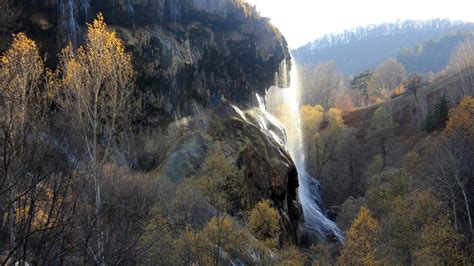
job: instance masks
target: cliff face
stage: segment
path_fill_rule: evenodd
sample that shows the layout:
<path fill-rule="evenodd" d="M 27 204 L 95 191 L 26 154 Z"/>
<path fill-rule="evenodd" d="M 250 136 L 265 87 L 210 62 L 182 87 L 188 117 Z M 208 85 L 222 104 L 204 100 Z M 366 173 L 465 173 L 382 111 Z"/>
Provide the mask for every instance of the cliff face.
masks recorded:
<path fill-rule="evenodd" d="M 286 42 L 277 29 L 270 24 L 267 19 L 260 17 L 252 7 L 240 0 L 53 0 L 44 1 L 23 0 L 16 4 L 21 10 L 20 28 L 40 43 L 40 47 L 51 65 L 55 65 L 57 52 L 69 41 L 77 45 L 83 41 L 86 22 L 92 20 L 98 12 L 102 12 L 109 26 L 116 31 L 124 41 L 129 51 L 133 52 L 135 68 L 137 72 L 137 94 L 141 99 L 144 110 L 144 122 L 148 125 L 162 125 L 180 117 L 193 114 L 198 107 L 212 107 L 224 101 L 229 101 L 244 106 L 254 105 L 255 93 L 264 95 L 267 88 L 274 83 L 275 73 L 279 71 L 279 65 L 284 60 L 290 60 Z"/>
<path fill-rule="evenodd" d="M 257 14 L 255 10 L 240 0 L 50 0 L 46 1 L 22 0 L 15 4 L 21 11 L 17 31 L 24 31 L 37 42 L 50 68 L 57 63 L 57 54 L 69 42 L 76 46 L 84 42 L 86 23 L 92 20 L 97 13 L 101 12 L 110 28 L 116 31 L 125 44 L 128 51 L 132 52 L 137 78 L 136 96 L 144 110 L 139 123 L 153 127 L 158 126 L 163 127 L 185 116 L 195 115 L 194 121 L 204 113 L 213 113 L 217 116 L 206 116 L 203 123 L 214 125 L 189 132 L 176 140 L 176 149 L 170 151 L 162 165 L 156 167 L 158 175 L 165 176 L 178 183 L 197 172 L 208 151 L 218 143 L 223 143 L 229 161 L 243 171 L 245 184 L 251 192 L 250 204 L 254 205 L 262 199 L 271 199 L 280 212 L 284 232 L 281 237 L 282 243 L 296 243 L 296 231 L 301 212 L 297 197 L 298 178 L 295 166 L 283 145 L 272 138 L 269 133 L 256 122 L 261 120 L 239 112 L 228 114 L 230 103 L 246 108 L 257 105 L 256 94 L 265 95 L 267 89 L 275 82 L 279 83 L 276 73 L 281 72 L 281 65 L 290 60 L 286 42 L 277 29 Z"/>

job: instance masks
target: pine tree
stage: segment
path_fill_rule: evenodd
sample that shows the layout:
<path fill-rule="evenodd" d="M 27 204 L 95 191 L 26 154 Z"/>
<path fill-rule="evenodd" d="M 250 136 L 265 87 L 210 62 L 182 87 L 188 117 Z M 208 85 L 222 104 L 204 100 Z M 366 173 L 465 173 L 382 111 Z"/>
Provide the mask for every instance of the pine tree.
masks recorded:
<path fill-rule="evenodd" d="M 448 119 L 449 113 L 449 107 L 447 99 L 443 96 L 438 101 L 433 111 L 428 113 L 426 117 L 425 124 L 425 130 L 430 133 L 435 131 L 436 130 L 443 129 L 445 126 Z"/>

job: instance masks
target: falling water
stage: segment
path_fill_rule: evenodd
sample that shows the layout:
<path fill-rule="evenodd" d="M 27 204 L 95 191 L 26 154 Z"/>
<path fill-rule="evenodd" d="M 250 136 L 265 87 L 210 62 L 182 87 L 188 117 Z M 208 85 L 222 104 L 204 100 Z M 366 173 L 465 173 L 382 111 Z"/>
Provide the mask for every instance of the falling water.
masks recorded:
<path fill-rule="evenodd" d="M 76 16 L 76 4 L 75 0 L 60 0 L 58 7 L 59 9 L 60 29 L 63 33 L 73 45 L 77 45 L 78 33 L 78 29 L 79 27 L 77 23 Z"/>
<path fill-rule="evenodd" d="M 335 223 L 327 218 L 322 208 L 322 201 L 319 194 L 320 184 L 307 173 L 305 167 L 305 160 L 302 137 L 301 122 L 299 107 L 299 100 L 300 96 L 297 71 L 297 67 L 293 64 L 291 68 L 290 76 L 291 80 L 289 81 L 286 73 L 288 73 L 287 68 L 279 71 L 283 73 L 278 74 L 278 84 L 291 84 L 288 88 L 283 89 L 275 86 L 271 87 L 266 98 L 268 109 L 285 127 L 287 136 L 287 148 L 295 163 L 298 171 L 299 187 L 299 199 L 303 208 L 304 222 L 302 225 L 301 236 L 301 240 L 311 243 L 319 240 L 323 240 L 343 242 L 344 238 L 340 230 Z M 286 67 L 286 62 L 281 66 Z"/>
<path fill-rule="evenodd" d="M 86 21 L 90 20 L 89 19 L 90 2 L 90 0 L 81 0 L 81 9 L 84 15 L 85 22 Z"/>

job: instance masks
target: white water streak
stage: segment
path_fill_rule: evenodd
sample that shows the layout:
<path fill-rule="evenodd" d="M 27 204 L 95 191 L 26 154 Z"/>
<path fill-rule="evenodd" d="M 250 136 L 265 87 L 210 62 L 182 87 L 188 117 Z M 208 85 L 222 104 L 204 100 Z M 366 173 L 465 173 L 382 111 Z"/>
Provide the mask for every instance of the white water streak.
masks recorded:
<path fill-rule="evenodd" d="M 302 206 L 305 220 L 303 226 L 303 237 L 311 242 L 317 240 L 327 240 L 343 242 L 344 238 L 340 230 L 335 223 L 327 218 L 321 208 L 322 202 L 319 193 L 319 182 L 315 180 L 307 174 L 305 167 L 305 159 L 301 126 L 300 105 L 300 87 L 297 68 L 293 63 L 291 68 L 290 77 L 290 86 L 285 89 L 275 87 L 271 87 L 267 95 L 267 103 L 268 111 L 274 115 L 285 127 L 287 136 L 287 148 L 295 163 L 298 171 L 299 187 L 299 199 Z M 286 78 L 287 69 L 283 69 L 279 76 L 279 81 Z M 284 80 L 283 84 L 288 83 Z"/>

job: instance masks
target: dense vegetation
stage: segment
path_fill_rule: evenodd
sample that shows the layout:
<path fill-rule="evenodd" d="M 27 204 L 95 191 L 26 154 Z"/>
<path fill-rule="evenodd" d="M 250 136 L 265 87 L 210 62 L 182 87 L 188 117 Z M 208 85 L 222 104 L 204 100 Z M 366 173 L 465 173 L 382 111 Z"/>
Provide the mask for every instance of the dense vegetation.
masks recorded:
<path fill-rule="evenodd" d="M 68 45 L 59 55 L 60 63 L 55 70 L 46 69 L 36 44 L 23 33 L 15 34 L 10 47 L 1 58 L 0 73 L 1 180 L 0 187 L 0 259 L 2 263 L 65 264 L 155 264 L 163 265 L 204 264 L 220 265 L 235 262 L 250 264 L 282 264 L 303 263 L 306 259 L 290 241 L 282 242 L 284 228 L 281 214 L 273 201 L 263 199 L 255 204 L 255 194 L 249 194 L 256 188 L 246 188 L 242 179 L 244 174 L 226 158 L 225 151 L 217 145 L 207 156 L 192 176 L 178 183 L 153 171 L 149 164 L 158 165 L 171 137 L 179 140 L 179 132 L 164 136 L 156 131 L 145 132 L 130 123 L 142 114 L 140 107 L 133 99 L 136 74 L 132 66 L 132 55 L 127 53 L 121 40 L 107 27 L 101 14 L 89 25 L 85 44 L 77 48 Z M 218 134 L 222 129 L 216 129 L 213 133 Z"/>
<path fill-rule="evenodd" d="M 474 119 L 474 102 L 472 86 L 472 38 L 466 38 L 454 50 L 450 57 L 448 66 L 440 73 L 430 76 L 415 74 L 408 75 L 404 67 L 394 59 L 387 59 L 373 71 L 362 72 L 351 80 L 338 72 L 334 62 L 321 64 L 314 69 L 304 68 L 314 75 L 303 74 L 305 88 L 301 111 L 308 172 L 321 182 L 323 200 L 341 228 L 346 231 L 347 241 L 339 256 L 332 262 L 361 265 L 386 264 L 465 264 L 472 259 L 472 212 L 474 180 L 473 175 L 474 136 L 470 135 Z"/>
<path fill-rule="evenodd" d="M 456 33 L 448 34 L 438 39 L 431 39 L 413 47 L 406 47 L 399 51 L 396 57 L 397 61 L 404 65 L 408 72 L 413 72 L 426 73 L 433 72 L 435 73 L 443 70 L 449 62 L 449 57 L 459 44 L 471 33 L 455 32 Z"/>
<path fill-rule="evenodd" d="M 359 265 L 392 264 L 467 265 L 474 260 L 473 242 L 474 166 L 474 40 L 467 37 L 452 51 L 446 68 L 434 75 L 424 76 L 409 71 L 394 58 L 386 58 L 377 68 L 349 77 L 339 72 L 336 61 L 303 68 L 303 104 L 300 109 L 307 170 L 321 185 L 322 196 L 328 213 L 347 234 L 343 246 L 328 240 L 308 247 L 284 239 L 288 223 L 294 222 L 280 210 L 298 202 L 278 191 L 268 191 L 269 197 L 259 197 L 239 166 L 247 163 L 272 175 L 279 170 L 259 165 L 262 161 L 257 160 L 247 147 L 267 149 L 248 135 L 242 136 L 242 146 L 231 146 L 247 154 L 235 157 L 236 165 L 228 159 L 236 154 L 220 141 L 210 149 L 192 175 L 178 182 L 161 175 L 157 167 L 169 153 L 170 139 L 181 139 L 190 127 L 208 123 L 215 138 L 223 140 L 225 134 L 248 132 L 216 122 L 199 120 L 178 130 L 171 125 L 167 131 L 140 127 L 133 123 L 143 116 L 141 102 L 136 100 L 137 76 L 132 56 L 126 49 L 123 41 L 106 24 L 101 14 L 88 26 L 84 42 L 78 47 L 69 44 L 61 51 L 56 69 L 47 68 L 36 43 L 24 33 L 14 34 L 9 47 L 0 58 L 0 263 L 61 264 L 236 265 Z M 436 32 L 460 25 L 437 21 L 425 25 L 411 24 L 389 25 L 337 39 L 330 38 L 317 47 L 324 49 L 366 39 L 373 34 L 381 36 L 435 27 Z M 281 162 L 285 177 L 296 174 L 290 160 Z M 280 186 L 286 189 L 297 189 L 292 180 L 285 179 Z M 283 206 L 277 206 L 272 196 L 282 198 Z M 261 181 L 278 183 L 282 180 L 274 178 Z M 288 156 L 280 144 L 279 156 Z M 12 18 L 6 17 L 0 23 L 10 23 Z M 186 169 L 172 168 L 177 173 Z"/>

